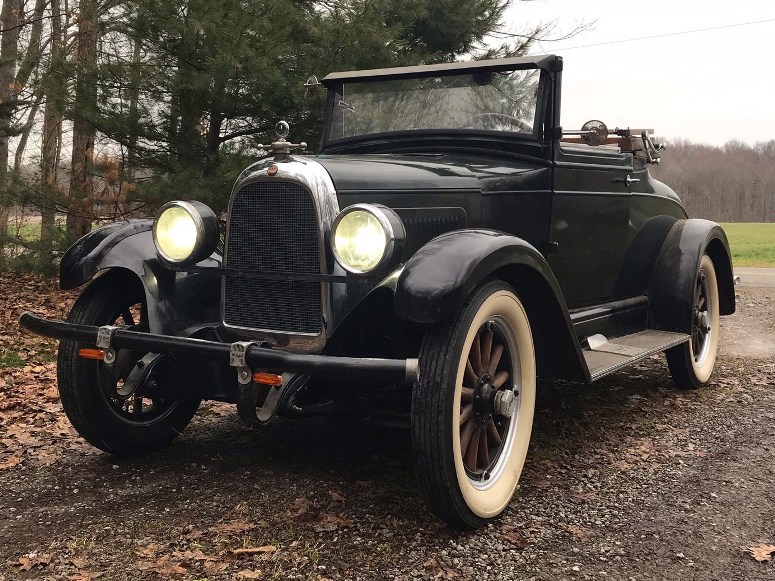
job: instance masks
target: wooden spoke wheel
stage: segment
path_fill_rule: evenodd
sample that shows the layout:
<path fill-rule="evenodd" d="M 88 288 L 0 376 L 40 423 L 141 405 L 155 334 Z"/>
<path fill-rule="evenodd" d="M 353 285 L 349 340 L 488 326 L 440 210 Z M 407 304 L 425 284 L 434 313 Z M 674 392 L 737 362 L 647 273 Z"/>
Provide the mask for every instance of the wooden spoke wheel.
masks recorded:
<path fill-rule="evenodd" d="M 454 318 L 441 327 L 428 331 L 420 351 L 420 379 L 414 388 L 412 410 L 413 440 L 418 478 L 429 506 L 439 517 L 453 525 L 467 527 L 481 526 L 500 515 L 507 506 L 515 490 L 522 471 L 531 433 L 535 399 L 535 356 L 529 322 L 522 303 L 507 284 L 494 280 L 477 288 Z"/>
<path fill-rule="evenodd" d="M 713 263 L 708 255 L 703 255 L 699 266 L 691 299 L 692 311 L 691 337 L 688 342 L 671 349 L 666 352 L 669 369 L 678 388 L 687 389 L 697 388 L 706 384 L 709 380 L 715 365 L 719 338 L 719 296 L 716 273 Z"/>

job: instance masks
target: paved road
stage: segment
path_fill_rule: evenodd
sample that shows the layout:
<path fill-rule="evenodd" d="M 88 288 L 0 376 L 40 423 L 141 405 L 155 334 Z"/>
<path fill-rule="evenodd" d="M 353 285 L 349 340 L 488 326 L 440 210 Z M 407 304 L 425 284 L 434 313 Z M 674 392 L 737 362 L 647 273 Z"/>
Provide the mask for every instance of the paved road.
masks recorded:
<path fill-rule="evenodd" d="M 734 270 L 734 275 L 741 277 L 740 286 L 756 288 L 775 288 L 775 268 L 763 268 L 737 267 Z"/>

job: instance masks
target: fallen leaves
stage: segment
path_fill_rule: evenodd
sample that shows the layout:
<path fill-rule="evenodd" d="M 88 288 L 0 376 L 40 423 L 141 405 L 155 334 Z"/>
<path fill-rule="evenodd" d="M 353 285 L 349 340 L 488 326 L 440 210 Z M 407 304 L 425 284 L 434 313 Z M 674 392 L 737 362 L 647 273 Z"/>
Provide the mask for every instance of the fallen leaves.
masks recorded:
<path fill-rule="evenodd" d="M 188 569 L 182 566 L 179 562 L 175 561 L 174 562 L 170 556 L 162 556 L 152 563 L 147 562 L 138 564 L 138 569 L 145 571 L 155 572 L 160 575 L 165 576 L 188 573 Z"/>
<path fill-rule="evenodd" d="M 505 525 L 500 528 L 500 533 L 503 538 L 508 541 L 516 548 L 522 549 L 527 547 L 529 543 L 528 539 L 518 531 L 517 531 L 515 526 Z"/>
<path fill-rule="evenodd" d="M 21 557 L 20 557 L 16 563 L 20 570 L 24 572 L 29 571 L 36 567 L 45 567 L 51 563 L 53 555 L 49 554 L 44 554 L 30 553 Z"/>
<path fill-rule="evenodd" d="M 747 550 L 754 559 L 760 562 L 770 561 L 774 552 L 775 554 L 775 545 L 761 543 L 758 545 L 753 547 L 749 547 Z"/>
<path fill-rule="evenodd" d="M 423 562 L 423 567 L 429 571 L 432 579 L 456 579 L 461 575 L 451 566 L 438 556 L 434 556 Z"/>
<path fill-rule="evenodd" d="M 264 545 L 266 546 L 243 548 L 239 548 L 232 550 L 232 554 L 236 556 L 247 555 L 259 554 L 272 553 L 277 551 L 277 547 L 273 545 Z"/>
<path fill-rule="evenodd" d="M 231 522 L 218 524 L 210 528 L 209 531 L 214 533 L 231 534 L 238 535 L 254 529 L 258 526 L 255 524 L 242 521 L 233 521 Z"/>
<path fill-rule="evenodd" d="M 327 512 L 321 515 L 318 522 L 314 527 L 316 532 L 328 532 L 336 530 L 339 528 L 348 528 L 353 526 L 354 522 L 343 514 L 336 514 Z"/>

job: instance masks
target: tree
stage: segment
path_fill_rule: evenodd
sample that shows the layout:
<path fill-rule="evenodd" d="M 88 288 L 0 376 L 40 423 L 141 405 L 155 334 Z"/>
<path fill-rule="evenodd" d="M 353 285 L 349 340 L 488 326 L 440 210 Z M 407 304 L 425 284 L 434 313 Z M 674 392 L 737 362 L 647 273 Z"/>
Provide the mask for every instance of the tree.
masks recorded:
<path fill-rule="evenodd" d="M 75 99 L 72 107 L 73 131 L 71 174 L 68 202 L 67 227 L 69 236 L 80 237 L 91 230 L 93 182 L 92 170 L 96 129 L 92 119 L 97 109 L 98 88 L 95 76 L 97 62 L 98 0 L 80 0 L 79 7 L 77 42 Z"/>
<path fill-rule="evenodd" d="M 229 188 L 248 155 L 256 153 L 255 144 L 272 136 L 272 128 L 279 117 L 289 120 L 295 134 L 314 144 L 321 126 L 321 103 L 309 99 L 303 89 L 304 80 L 312 73 L 320 75 L 336 69 L 363 68 L 449 61 L 461 54 L 475 52 L 487 34 L 501 19 L 508 2 L 501 0 L 349 0 L 326 2 L 279 0 L 180 0 L 161 3 L 150 0 L 138 0 L 127 4 L 126 26 L 115 33 L 132 39 L 127 48 L 143 46 L 141 63 L 127 53 L 110 55 L 100 75 L 101 111 L 95 122 L 100 132 L 126 149 L 140 172 L 152 176 L 144 185 L 144 192 L 160 200 L 185 194 L 223 207 Z"/>

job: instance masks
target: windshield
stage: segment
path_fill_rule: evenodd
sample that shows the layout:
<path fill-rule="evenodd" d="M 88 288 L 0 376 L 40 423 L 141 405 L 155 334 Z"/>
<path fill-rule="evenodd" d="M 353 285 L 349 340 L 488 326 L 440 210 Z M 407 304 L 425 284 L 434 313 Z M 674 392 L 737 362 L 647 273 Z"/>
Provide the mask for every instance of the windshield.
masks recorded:
<path fill-rule="evenodd" d="M 534 128 L 540 76 L 538 69 L 502 72 L 486 72 L 418 78 L 401 78 L 379 81 L 348 81 L 339 86 L 335 99 L 329 139 L 339 139 L 396 131 L 451 129 L 469 129 L 524 133 L 533 133 Z"/>

